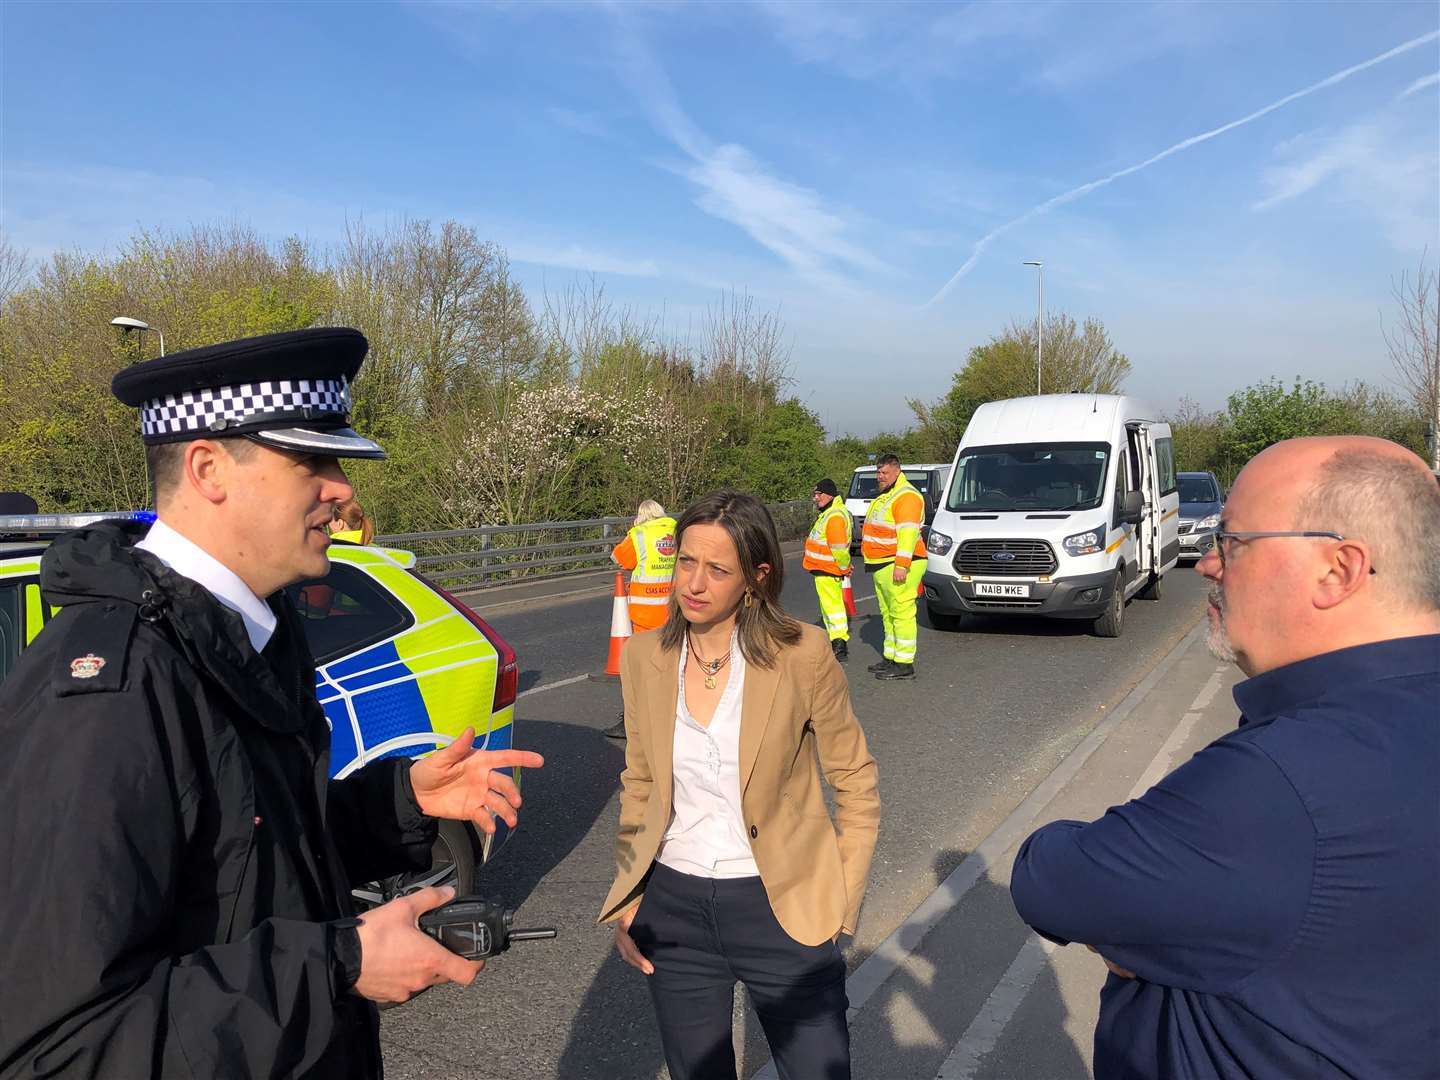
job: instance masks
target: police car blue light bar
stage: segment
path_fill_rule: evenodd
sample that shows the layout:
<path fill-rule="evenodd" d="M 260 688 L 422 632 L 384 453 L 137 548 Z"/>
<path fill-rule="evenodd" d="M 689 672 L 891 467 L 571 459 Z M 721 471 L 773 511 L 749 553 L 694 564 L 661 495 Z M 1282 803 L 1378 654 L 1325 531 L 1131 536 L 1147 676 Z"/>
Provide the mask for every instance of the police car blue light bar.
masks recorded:
<path fill-rule="evenodd" d="M 66 531 L 106 521 L 126 521 L 152 523 L 157 519 L 153 510 L 124 511 L 68 514 L 0 515 L 0 533 L 49 533 Z"/>

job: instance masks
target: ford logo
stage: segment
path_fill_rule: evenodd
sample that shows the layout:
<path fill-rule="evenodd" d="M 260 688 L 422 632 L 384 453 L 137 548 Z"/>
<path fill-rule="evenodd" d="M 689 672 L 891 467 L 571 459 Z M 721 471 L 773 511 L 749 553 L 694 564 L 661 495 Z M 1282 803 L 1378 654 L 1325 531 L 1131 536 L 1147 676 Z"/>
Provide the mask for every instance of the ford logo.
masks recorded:
<path fill-rule="evenodd" d="M 1015 553 L 1007 550 L 993 552 L 991 557 L 993 561 L 1002 562 L 1013 562 L 1016 558 Z"/>

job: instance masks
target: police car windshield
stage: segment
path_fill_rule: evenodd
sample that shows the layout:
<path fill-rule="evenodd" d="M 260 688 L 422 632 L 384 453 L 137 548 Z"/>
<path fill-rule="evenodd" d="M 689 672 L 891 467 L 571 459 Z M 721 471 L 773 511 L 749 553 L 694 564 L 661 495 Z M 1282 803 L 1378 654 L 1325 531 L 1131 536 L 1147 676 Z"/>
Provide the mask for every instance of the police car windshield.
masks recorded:
<path fill-rule="evenodd" d="M 951 511 L 1065 511 L 1091 509 L 1099 506 L 1104 496 L 1109 446 L 1103 443 L 1061 443 L 988 446 L 966 448 L 957 462 L 946 505 Z"/>
<path fill-rule="evenodd" d="M 878 483 L 875 472 L 853 473 L 850 487 L 846 497 L 851 499 L 872 500 L 878 492 Z M 904 470 L 904 474 L 911 484 L 923 494 L 927 493 L 930 480 L 930 473 L 926 471 L 913 471 Z"/>

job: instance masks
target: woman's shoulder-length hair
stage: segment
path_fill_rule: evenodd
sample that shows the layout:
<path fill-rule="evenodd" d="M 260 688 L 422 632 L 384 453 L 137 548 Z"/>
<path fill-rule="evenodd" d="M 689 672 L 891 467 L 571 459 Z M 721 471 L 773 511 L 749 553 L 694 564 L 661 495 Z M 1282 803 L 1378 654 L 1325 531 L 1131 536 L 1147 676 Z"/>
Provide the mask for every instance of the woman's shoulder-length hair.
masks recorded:
<path fill-rule="evenodd" d="M 779 649 L 796 646 L 802 637 L 801 625 L 783 610 L 780 601 L 784 572 L 784 561 L 774 521 L 763 503 L 752 495 L 731 491 L 718 491 L 691 505 L 678 519 L 676 529 L 677 546 L 683 542 L 685 530 L 693 525 L 714 524 L 725 530 L 735 546 L 741 571 L 751 600 L 747 605 L 743 599 L 737 612 L 737 630 L 740 650 L 746 662 L 764 668 L 772 667 Z M 660 648 L 670 652 L 679 648 L 688 624 L 679 608 L 677 595 L 672 591 L 667 620 L 660 632 Z"/>

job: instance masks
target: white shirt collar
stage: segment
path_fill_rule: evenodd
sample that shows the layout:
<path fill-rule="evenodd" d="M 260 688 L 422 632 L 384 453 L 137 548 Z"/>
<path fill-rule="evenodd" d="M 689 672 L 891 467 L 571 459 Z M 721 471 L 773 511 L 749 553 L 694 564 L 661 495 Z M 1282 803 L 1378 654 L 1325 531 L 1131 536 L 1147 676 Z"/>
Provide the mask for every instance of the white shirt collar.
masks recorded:
<path fill-rule="evenodd" d="M 174 572 L 196 582 L 207 590 L 222 604 L 235 611 L 242 617 L 250 642 L 257 653 L 263 649 L 275 630 L 276 620 L 274 613 L 235 573 L 192 541 L 158 519 L 144 538 L 135 545 L 153 555 Z"/>

